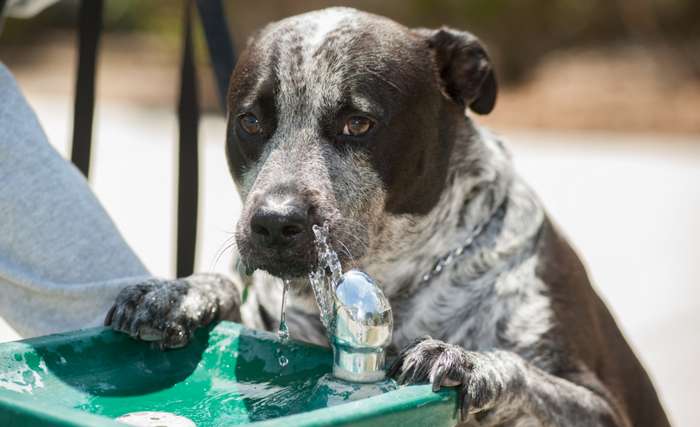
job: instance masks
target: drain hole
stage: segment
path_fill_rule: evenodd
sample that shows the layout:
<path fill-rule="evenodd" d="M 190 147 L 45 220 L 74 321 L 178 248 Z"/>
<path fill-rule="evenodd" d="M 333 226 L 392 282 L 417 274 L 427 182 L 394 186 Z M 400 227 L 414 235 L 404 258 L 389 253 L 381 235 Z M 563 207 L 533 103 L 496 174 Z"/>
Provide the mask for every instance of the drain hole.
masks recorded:
<path fill-rule="evenodd" d="M 196 427 L 196 424 L 188 418 L 167 412 L 149 411 L 142 412 L 136 412 L 124 414 L 116 419 L 116 421 L 133 426 L 144 427 Z"/>

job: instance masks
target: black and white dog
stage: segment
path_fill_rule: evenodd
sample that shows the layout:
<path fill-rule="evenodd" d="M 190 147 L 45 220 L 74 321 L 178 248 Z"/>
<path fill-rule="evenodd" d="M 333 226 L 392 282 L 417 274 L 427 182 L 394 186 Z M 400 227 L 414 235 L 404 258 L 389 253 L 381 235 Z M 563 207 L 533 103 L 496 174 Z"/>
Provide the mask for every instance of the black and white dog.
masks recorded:
<path fill-rule="evenodd" d="M 332 242 L 345 268 L 360 268 L 376 278 L 391 302 L 395 318 L 393 376 L 402 383 L 431 382 L 434 388 L 459 386 L 463 420 L 467 425 L 628 426 L 669 426 L 651 382 L 599 297 L 594 293 L 582 263 L 546 215 L 538 199 L 513 170 L 508 153 L 497 138 L 476 126 L 466 113 L 489 114 L 496 101 L 497 87 L 492 64 L 482 44 L 471 34 L 447 28 L 435 30 L 407 28 L 387 19 L 343 7 L 300 15 L 269 25 L 252 37 L 233 74 L 230 87 L 227 150 L 230 168 L 245 205 L 235 233 L 242 271 L 262 270 L 270 273 L 236 274 L 233 283 L 216 275 L 199 275 L 176 281 L 153 281 L 124 289 L 105 321 L 108 325 L 142 339 L 159 341 L 164 348 L 185 345 L 194 329 L 216 319 L 234 319 L 256 328 L 275 329 L 280 291 L 279 277 L 292 280 L 293 297 L 287 318 L 293 338 L 326 343 L 307 276 L 316 261 L 311 226 L 329 222 Z M 242 309 L 236 287 L 249 286 L 250 297 Z"/>

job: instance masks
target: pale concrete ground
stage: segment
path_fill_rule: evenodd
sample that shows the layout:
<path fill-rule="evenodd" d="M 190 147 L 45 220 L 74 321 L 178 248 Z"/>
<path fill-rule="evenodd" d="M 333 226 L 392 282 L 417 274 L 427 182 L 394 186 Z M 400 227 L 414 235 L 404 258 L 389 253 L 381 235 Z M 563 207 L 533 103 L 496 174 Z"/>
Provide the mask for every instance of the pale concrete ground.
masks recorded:
<path fill-rule="evenodd" d="M 655 381 L 673 421 L 680 426 L 699 425 L 700 417 L 694 409 L 700 375 L 695 363 L 700 355 L 700 342 L 697 327 L 700 323 L 700 258 L 700 137 L 590 133 L 565 133 L 504 131 L 510 141 L 518 169 L 538 192 L 555 220 L 561 225 L 585 259 L 599 291 L 606 300 Z M 103 104 L 97 114 L 92 185 L 128 241 L 155 275 L 172 276 L 173 266 L 175 189 L 174 184 L 176 124 L 171 111 L 128 108 L 115 104 Z M 227 171 L 224 156 L 224 121 L 217 117 L 205 117 L 201 132 L 203 142 L 200 242 L 197 264 L 199 270 L 227 271 L 230 264 L 229 253 L 216 257 L 233 230 L 240 204 Z M 38 93 L 27 93 L 52 143 L 65 155 L 69 138 L 70 100 L 66 98 L 51 98 Z M 14 336 L 7 326 L 0 325 L 0 342 Z"/>

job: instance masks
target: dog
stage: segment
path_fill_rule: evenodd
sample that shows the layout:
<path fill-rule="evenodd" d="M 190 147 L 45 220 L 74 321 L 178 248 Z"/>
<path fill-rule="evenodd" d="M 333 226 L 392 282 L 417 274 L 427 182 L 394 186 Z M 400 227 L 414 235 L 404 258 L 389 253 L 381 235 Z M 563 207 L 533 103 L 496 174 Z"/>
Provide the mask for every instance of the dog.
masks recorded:
<path fill-rule="evenodd" d="M 630 426 L 669 426 L 668 421 L 651 382 L 605 306 L 593 290 L 583 264 L 545 212 L 539 200 L 515 172 L 502 140 L 475 124 L 471 114 L 487 114 L 494 108 L 498 89 L 493 65 L 481 41 L 469 33 L 452 29 L 410 29 L 385 18 L 346 8 L 332 8 L 296 16 L 269 25 L 251 37 L 232 75 L 228 97 L 227 160 L 244 205 L 235 233 L 240 267 L 231 280 L 212 274 L 171 281 L 155 280 L 123 289 L 107 316 L 106 324 L 141 339 L 159 342 L 163 349 L 184 346 L 195 329 L 220 318 L 241 321 L 252 327 L 271 330 L 277 327 L 281 278 L 289 280 L 293 294 L 286 318 L 293 338 L 328 345 L 307 278 L 316 261 L 312 225 L 329 224 L 332 243 L 345 269 L 358 267 L 376 279 L 393 306 L 395 329 L 389 353 L 395 356 L 389 373 L 400 383 L 431 383 L 435 391 L 445 386 L 458 387 L 463 425 Z M 248 287 L 247 303 L 241 305 L 240 288 Z"/>

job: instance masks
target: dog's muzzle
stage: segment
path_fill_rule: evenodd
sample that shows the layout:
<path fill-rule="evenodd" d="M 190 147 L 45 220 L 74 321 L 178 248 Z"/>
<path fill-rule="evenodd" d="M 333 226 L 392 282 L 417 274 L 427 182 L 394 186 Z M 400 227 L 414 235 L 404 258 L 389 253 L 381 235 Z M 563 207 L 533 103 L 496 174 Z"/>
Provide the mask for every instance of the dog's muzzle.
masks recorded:
<path fill-rule="evenodd" d="M 256 268 L 262 269 L 279 277 L 293 277 L 306 274 L 313 266 L 316 258 L 311 255 L 315 254 L 312 227 L 314 223 L 312 205 L 301 196 L 294 192 L 286 191 L 273 191 L 265 194 L 257 198 L 255 206 L 252 207 L 246 236 L 249 241 L 250 254 L 246 254 L 247 262 Z"/>

